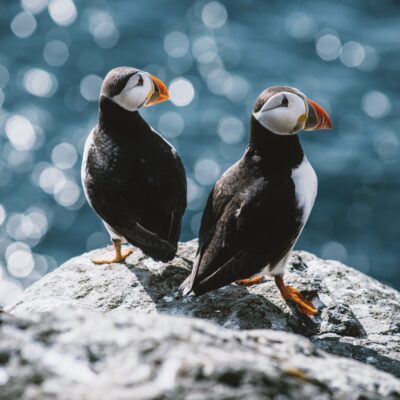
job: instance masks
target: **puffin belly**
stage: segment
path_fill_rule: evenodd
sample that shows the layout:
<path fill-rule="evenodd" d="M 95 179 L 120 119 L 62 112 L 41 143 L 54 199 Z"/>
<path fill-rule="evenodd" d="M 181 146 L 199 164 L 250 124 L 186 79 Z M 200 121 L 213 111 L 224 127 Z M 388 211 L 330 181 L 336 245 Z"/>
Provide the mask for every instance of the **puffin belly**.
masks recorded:
<path fill-rule="evenodd" d="M 316 174 L 313 168 L 305 155 L 299 166 L 293 169 L 291 177 L 295 186 L 295 191 L 297 206 L 301 214 L 301 226 L 299 232 L 292 245 L 289 251 L 273 266 L 269 264 L 262 269 L 259 274 L 254 275 L 260 275 L 264 276 L 267 275 L 278 276 L 283 274 L 285 266 L 300 235 L 308 219 L 314 204 L 317 192 L 318 183 Z"/>
<path fill-rule="evenodd" d="M 291 177 L 295 186 L 295 193 L 298 207 L 302 212 L 302 230 L 307 221 L 313 207 L 315 199 L 317 194 L 318 182 L 316 174 L 313 168 L 309 162 L 306 156 L 304 156 L 302 161 L 299 166 L 293 169 Z M 300 236 L 301 230 L 299 234 Z"/>

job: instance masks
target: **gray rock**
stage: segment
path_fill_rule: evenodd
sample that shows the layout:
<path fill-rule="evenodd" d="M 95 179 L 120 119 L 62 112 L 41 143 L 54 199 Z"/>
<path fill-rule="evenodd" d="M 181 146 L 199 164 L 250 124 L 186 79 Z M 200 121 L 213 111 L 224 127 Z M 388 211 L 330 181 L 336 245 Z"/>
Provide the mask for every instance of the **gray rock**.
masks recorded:
<path fill-rule="evenodd" d="M 37 400 L 87 400 L 214 399 L 294 399 L 298 400 L 353 399 L 400 399 L 400 382 L 391 375 L 356 361 L 330 355 L 318 349 L 307 339 L 294 334 L 269 330 L 237 331 L 222 328 L 204 320 L 116 311 L 105 314 L 79 310 L 75 311 L 59 309 L 27 320 L 0 314 L 2 333 L 0 344 L 0 399 Z"/>
<path fill-rule="evenodd" d="M 94 265 L 90 260 L 93 256 L 105 251 L 104 249 L 84 254 L 69 261 L 27 289 L 16 303 L 8 307 L 8 311 L 14 314 L 51 311 L 66 307 L 107 312 L 111 310 L 131 310 L 146 313 L 158 313 L 208 319 L 229 329 L 272 329 L 296 333 L 310 338 L 318 347 L 335 354 L 356 359 L 373 365 L 396 376 L 400 377 L 400 293 L 357 271 L 338 262 L 322 260 L 311 254 L 301 251 L 293 254 L 285 277 L 286 281 L 302 291 L 320 307 L 320 315 L 313 319 L 301 316 L 294 305 L 288 304 L 282 299 L 272 279 L 266 279 L 264 283 L 248 287 L 232 285 L 199 297 L 182 298 L 178 290 L 179 284 L 188 275 L 198 242 L 192 241 L 180 245 L 178 258 L 167 264 L 155 262 L 143 255 L 139 250 L 129 257 L 126 264 Z"/>
<path fill-rule="evenodd" d="M 194 241 L 181 244 L 177 259 L 167 264 L 157 263 L 146 257 L 138 250 L 128 258 L 127 265 L 94 265 L 89 259 L 106 249 L 95 251 L 72 259 L 27 289 L 18 301 L 6 309 L 15 317 L 7 317 L 4 325 L 9 331 L 9 347 L 18 348 L 16 337 L 34 349 L 46 345 L 42 351 L 58 354 L 54 360 L 66 353 L 66 366 L 92 378 L 71 388 L 67 387 L 74 381 L 67 372 L 57 372 L 57 362 L 50 365 L 35 362 L 29 363 L 24 376 L 24 355 L 17 352 L 7 356 L 11 361 L 6 364 L 6 371 L 11 377 L 15 368 L 15 377 L 8 380 L 9 391 L 24 386 L 20 382 L 41 381 L 33 384 L 40 395 L 26 398 L 70 398 L 68 390 L 75 390 L 73 399 L 90 399 L 113 386 L 111 399 L 184 398 L 196 399 L 243 398 L 245 393 L 248 398 L 307 399 L 352 399 L 399 398 L 400 356 L 400 293 L 355 270 L 335 261 L 326 261 L 306 252 L 294 252 L 284 280 L 299 289 L 320 308 L 319 316 L 312 319 L 299 314 L 295 305 L 285 303 L 272 280 L 267 278 L 262 284 L 249 287 L 232 285 L 199 297 L 182 297 L 178 291 L 179 285 L 189 272 L 197 245 Z M 16 318 L 34 314 L 39 322 L 20 322 L 29 325 L 28 329 L 19 328 Z M 173 382 L 165 391 L 158 383 L 165 374 Z M 51 389 L 62 386 L 65 397 L 51 397 Z M 223 327 L 215 326 L 193 318 L 207 319 Z M 49 342 L 41 338 L 48 332 Z M 152 349 L 148 355 L 145 350 L 148 345 Z M 169 318 L 156 314 L 169 314 Z"/>

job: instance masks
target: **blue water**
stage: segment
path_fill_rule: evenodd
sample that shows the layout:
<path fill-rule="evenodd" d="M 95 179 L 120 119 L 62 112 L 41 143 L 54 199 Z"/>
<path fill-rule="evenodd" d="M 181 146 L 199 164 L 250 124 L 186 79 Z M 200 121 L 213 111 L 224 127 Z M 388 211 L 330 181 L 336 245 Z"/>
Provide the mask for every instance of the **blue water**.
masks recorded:
<path fill-rule="evenodd" d="M 189 180 L 189 205 L 185 216 L 181 239 L 186 240 L 196 237 L 200 218 L 210 188 L 223 171 L 240 157 L 246 145 L 250 111 L 258 94 L 266 87 L 279 84 L 295 86 L 328 110 L 334 124 L 334 131 L 300 134 L 305 150 L 319 177 L 319 195 L 308 224 L 297 246 L 323 257 L 337 259 L 395 287 L 400 288 L 398 239 L 400 235 L 400 136 L 399 132 L 400 48 L 400 11 L 395 1 L 260 1 L 239 0 L 233 1 L 105 1 L 37 0 L 1 1 L 0 26 L 0 253 L 1 257 L 0 304 L 9 301 L 21 289 L 72 256 L 108 243 L 108 238 L 100 222 L 86 204 L 80 185 L 80 163 L 85 138 L 96 121 L 98 85 L 109 69 L 122 65 L 132 65 L 154 74 L 175 88 L 175 102 L 167 102 L 143 111 L 144 117 L 176 146 L 184 162 Z M 180 94 L 178 84 L 183 82 L 185 90 Z M 187 94 L 193 87 L 194 97 Z"/>

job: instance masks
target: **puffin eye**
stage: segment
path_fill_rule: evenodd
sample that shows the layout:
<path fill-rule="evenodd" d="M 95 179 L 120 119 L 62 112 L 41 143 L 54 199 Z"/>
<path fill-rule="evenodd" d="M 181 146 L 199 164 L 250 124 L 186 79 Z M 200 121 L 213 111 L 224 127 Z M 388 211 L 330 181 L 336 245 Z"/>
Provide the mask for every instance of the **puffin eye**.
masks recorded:
<path fill-rule="evenodd" d="M 281 106 L 284 107 L 288 107 L 288 103 L 289 103 L 288 99 L 284 94 L 281 101 Z"/>
<path fill-rule="evenodd" d="M 142 75 L 139 75 L 137 86 L 142 86 L 144 81 Z"/>

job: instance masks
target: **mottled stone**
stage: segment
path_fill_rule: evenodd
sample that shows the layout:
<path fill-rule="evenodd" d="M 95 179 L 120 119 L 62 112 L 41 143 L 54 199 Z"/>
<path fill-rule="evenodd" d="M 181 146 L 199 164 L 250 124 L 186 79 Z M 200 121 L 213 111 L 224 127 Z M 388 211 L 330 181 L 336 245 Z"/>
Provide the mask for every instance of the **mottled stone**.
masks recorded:
<path fill-rule="evenodd" d="M 168 359 L 166 354 L 174 354 L 173 341 L 186 348 L 187 356 L 201 352 L 205 364 L 200 368 L 195 360 L 189 360 L 183 376 L 171 386 L 171 398 L 185 398 L 190 385 L 203 389 L 193 393 L 192 399 L 219 398 L 241 398 L 245 392 L 258 399 L 273 396 L 285 387 L 285 398 L 382 398 L 382 381 L 391 383 L 385 389 L 387 398 L 400 398 L 396 377 L 400 377 L 400 293 L 357 271 L 338 262 L 322 260 L 306 252 L 294 252 L 284 279 L 299 289 L 319 307 L 319 316 L 311 319 L 300 314 L 294 304 L 287 304 L 281 297 L 272 279 L 268 278 L 261 284 L 248 287 L 232 285 L 199 297 L 182 297 L 178 290 L 179 285 L 189 272 L 197 245 L 196 241 L 180 244 L 178 256 L 168 264 L 156 263 L 137 250 L 127 260 L 127 264 L 95 265 L 89 260 L 106 249 L 97 250 L 72 259 L 27 289 L 16 302 L 6 310 L 18 318 L 33 314 L 41 327 L 48 326 L 48 337 L 64 338 L 58 329 L 53 333 L 53 326 L 67 326 L 76 343 L 76 362 L 80 360 L 81 334 L 86 342 L 90 358 L 99 366 L 104 361 L 111 369 L 100 373 L 85 361 L 86 368 L 93 373 L 96 385 L 104 375 L 104 385 L 111 384 L 113 374 L 116 386 L 115 393 L 121 390 L 121 398 L 131 398 L 125 385 L 139 390 L 130 377 L 122 377 L 123 370 L 131 376 L 140 363 L 141 358 L 132 349 L 132 359 L 124 355 L 124 340 L 145 350 L 147 341 L 155 329 L 163 340 L 159 343 L 166 355 L 160 357 L 157 373 L 150 367 L 152 377 L 160 373 Z M 296 385 L 282 380 L 281 358 L 292 362 L 293 349 L 289 347 L 297 343 L 311 350 L 302 362 L 286 367 L 295 374 L 290 379 L 303 382 L 304 391 L 294 396 Z M 119 333 L 108 343 L 105 338 L 111 338 L 115 333 L 109 326 L 122 320 L 133 330 L 144 329 L 136 339 Z M 213 332 L 223 345 L 206 344 L 213 349 L 211 353 L 199 348 L 200 342 L 209 340 L 208 332 Z M 94 339 L 100 335 L 120 356 L 102 356 L 103 347 Z M 237 343 L 250 336 L 256 350 L 251 354 Z M 185 340 L 180 334 L 180 328 L 196 332 L 198 344 L 191 333 Z M 269 349 L 278 349 L 270 344 L 277 338 L 281 339 L 280 355 Z M 29 322 L 31 328 L 24 330 L 35 344 L 34 323 Z M 144 388 L 136 398 L 161 398 L 156 394 L 147 396 Z M 215 397 L 201 392 L 216 384 Z M 146 378 L 147 388 L 157 391 L 152 378 Z M 194 318 L 206 319 L 220 326 L 211 325 Z M 318 371 L 329 383 L 322 383 L 321 375 L 313 375 Z M 207 370 L 208 361 L 211 371 L 205 375 L 203 369 Z M 79 326 L 88 328 L 79 334 Z M 313 369 L 303 374 L 303 367 Z M 82 385 L 80 394 L 89 387 Z M 226 387 L 236 387 L 231 391 L 225 391 Z M 170 315 L 162 319 L 157 314 Z M 144 327 L 153 327 L 148 333 Z M 207 338 L 199 339 L 204 332 Z"/>
<path fill-rule="evenodd" d="M 318 349 L 307 339 L 294 334 L 269 330 L 235 331 L 202 320 L 168 316 L 148 315 L 119 310 L 104 314 L 91 311 L 58 309 L 27 320 L 0 314 L 1 331 L 0 354 L 4 354 L 0 372 L 0 399 L 36 400 L 83 400 L 214 399 L 293 399 L 300 400 L 319 399 L 400 399 L 400 382 L 391 375 L 356 361 L 330 355 Z"/>

